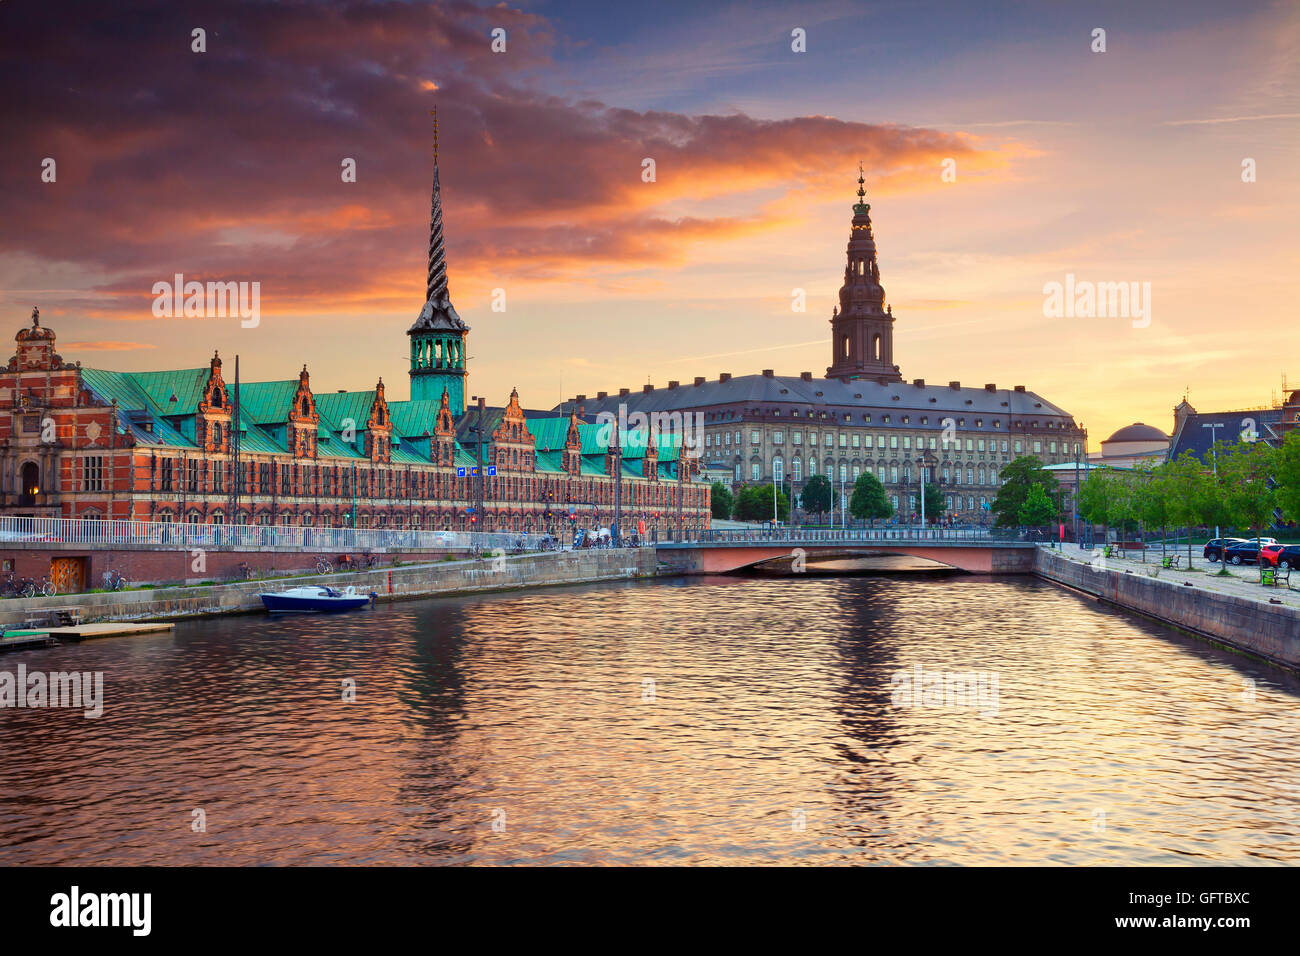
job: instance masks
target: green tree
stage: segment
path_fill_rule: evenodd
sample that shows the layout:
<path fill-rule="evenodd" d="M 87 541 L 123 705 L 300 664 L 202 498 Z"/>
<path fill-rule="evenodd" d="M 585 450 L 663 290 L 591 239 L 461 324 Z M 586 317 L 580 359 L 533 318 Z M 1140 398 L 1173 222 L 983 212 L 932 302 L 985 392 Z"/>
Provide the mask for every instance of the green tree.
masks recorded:
<path fill-rule="evenodd" d="M 1275 450 L 1262 441 L 1248 442 L 1241 441 L 1220 450 L 1218 468 L 1221 486 L 1226 494 L 1229 510 L 1233 517 L 1233 524 L 1254 531 L 1258 547 L 1261 529 L 1272 524 L 1276 504 L 1274 490 L 1270 481 L 1276 460 Z"/>
<path fill-rule="evenodd" d="M 1032 527 L 1040 527 L 1051 522 L 1057 513 L 1056 502 L 1049 498 L 1041 484 L 1033 484 L 1030 488 L 1027 496 L 1018 513 L 1018 519 L 1021 525 Z"/>
<path fill-rule="evenodd" d="M 1168 478 L 1162 467 L 1146 465 L 1135 473 L 1134 494 L 1134 510 L 1143 526 L 1149 529 L 1159 528 L 1161 532 L 1162 554 L 1171 517 L 1171 507 Z"/>
<path fill-rule="evenodd" d="M 830 511 L 832 503 L 832 489 L 829 479 L 824 475 L 818 475 L 810 476 L 803 489 L 801 495 L 801 505 L 806 512 L 816 514 L 820 517 Z"/>
<path fill-rule="evenodd" d="M 734 501 L 734 496 L 728 487 L 720 481 L 712 483 L 710 495 L 711 514 L 714 519 L 727 519 L 731 517 Z"/>
<path fill-rule="evenodd" d="M 1300 522 L 1300 431 L 1291 431 L 1286 435 L 1285 440 L 1276 448 L 1273 465 L 1273 477 L 1277 484 L 1275 491 L 1276 504 L 1281 510 L 1285 521 Z"/>
<path fill-rule="evenodd" d="M 774 486 L 770 484 L 763 485 L 746 485 L 741 488 L 736 498 L 733 512 L 736 519 L 746 521 L 771 521 L 773 514 L 773 502 Z M 789 514 L 789 500 L 785 494 L 777 491 L 777 514 L 780 521 L 787 521 Z"/>
<path fill-rule="evenodd" d="M 1103 529 L 1103 544 L 1108 541 L 1114 506 L 1113 497 L 1113 478 L 1109 469 L 1098 467 L 1089 469 L 1087 476 L 1079 488 L 1077 505 L 1080 516 L 1090 524 L 1101 525 Z"/>
<path fill-rule="evenodd" d="M 1192 502 L 1197 522 L 1207 528 L 1219 528 L 1225 536 L 1239 520 L 1232 500 L 1225 486 L 1226 476 L 1222 469 L 1226 459 L 1228 444 L 1218 441 L 1201 461 L 1201 480 L 1194 486 Z M 1227 573 L 1226 569 L 1222 569 L 1222 573 Z"/>
<path fill-rule="evenodd" d="M 1193 566 L 1193 557 L 1191 545 L 1192 526 L 1199 522 L 1199 502 L 1203 492 L 1202 486 L 1209 480 L 1202 461 L 1189 451 L 1176 460 L 1160 465 L 1161 482 L 1170 521 L 1173 525 L 1185 528 L 1187 535 L 1187 565 L 1190 570 Z"/>
<path fill-rule="evenodd" d="M 925 485 L 924 496 L 925 514 L 927 521 L 937 519 L 941 516 L 946 509 L 946 498 L 940 486 L 932 482 Z"/>
<path fill-rule="evenodd" d="M 1034 486 L 1041 486 L 1047 497 L 1054 501 L 1057 495 L 1057 480 L 1051 473 L 1044 470 L 1041 460 L 1033 456 L 1021 456 L 1002 469 L 1000 476 L 1003 482 L 991 506 L 992 511 L 997 515 L 994 527 L 1014 527 L 1020 524 L 1019 513 Z"/>
<path fill-rule="evenodd" d="M 883 486 L 873 473 L 865 470 L 855 481 L 849 503 L 849 513 L 859 519 L 873 520 L 892 516 L 894 510 L 887 497 Z"/>

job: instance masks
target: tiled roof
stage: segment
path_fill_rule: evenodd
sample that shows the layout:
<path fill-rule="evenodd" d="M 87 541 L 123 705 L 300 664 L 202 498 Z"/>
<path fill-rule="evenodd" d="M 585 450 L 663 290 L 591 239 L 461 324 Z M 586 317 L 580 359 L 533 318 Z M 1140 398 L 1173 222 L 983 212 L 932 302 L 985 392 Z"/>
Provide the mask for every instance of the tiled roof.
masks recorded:
<path fill-rule="evenodd" d="M 604 399 L 585 398 L 582 402 L 587 417 L 603 411 L 616 413 L 621 403 L 630 412 L 669 412 L 737 404 L 797 405 L 821 409 L 832 407 L 888 412 L 899 409 L 917 412 L 948 412 L 960 414 L 1003 415 L 1018 418 L 1038 416 L 1070 419 L 1069 413 L 1032 392 L 1001 388 L 989 391 L 981 387 L 958 387 L 936 382 L 920 386 L 905 382 L 882 384 L 874 380 L 813 378 L 810 382 L 796 376 L 767 376 L 759 374 L 734 377 L 726 381 L 707 381 L 698 386 L 690 385 L 633 392 L 623 397 L 613 393 Z M 558 408 L 572 407 L 572 399 Z"/>
<path fill-rule="evenodd" d="M 1271 408 L 1205 413 L 1190 413 L 1171 440 L 1169 458 L 1175 459 L 1189 452 L 1206 461 L 1214 441 L 1234 443 L 1241 437 L 1242 432 L 1252 427 L 1261 439 L 1271 443 L 1275 440 L 1275 432 L 1271 428 L 1282 421 L 1283 412 L 1282 408 Z M 1216 424 L 1220 426 L 1216 428 L 1203 427 Z"/>

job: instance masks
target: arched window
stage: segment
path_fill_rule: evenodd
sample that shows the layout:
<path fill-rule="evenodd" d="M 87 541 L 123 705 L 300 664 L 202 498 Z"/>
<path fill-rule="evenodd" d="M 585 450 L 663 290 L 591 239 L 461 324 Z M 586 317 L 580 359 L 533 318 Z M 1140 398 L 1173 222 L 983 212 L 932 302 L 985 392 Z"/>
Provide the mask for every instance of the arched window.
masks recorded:
<path fill-rule="evenodd" d="M 305 395 L 301 401 L 301 416 L 308 416 L 310 404 L 308 399 Z"/>
<path fill-rule="evenodd" d="M 844 335 L 842 338 L 842 349 L 843 357 L 846 358 L 850 357 L 850 339 L 848 335 Z"/>
<path fill-rule="evenodd" d="M 34 504 L 36 495 L 40 494 L 40 468 L 35 462 L 27 462 L 23 466 L 21 474 L 21 504 L 28 505 Z"/>
<path fill-rule="evenodd" d="M 872 358 L 875 360 L 881 360 L 881 336 L 878 334 L 874 336 L 872 346 Z"/>

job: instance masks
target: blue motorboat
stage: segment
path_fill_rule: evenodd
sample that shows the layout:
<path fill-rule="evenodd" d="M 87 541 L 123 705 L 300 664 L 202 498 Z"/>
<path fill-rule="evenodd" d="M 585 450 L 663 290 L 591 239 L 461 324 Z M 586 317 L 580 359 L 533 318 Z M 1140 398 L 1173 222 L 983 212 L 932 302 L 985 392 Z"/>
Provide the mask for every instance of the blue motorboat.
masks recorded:
<path fill-rule="evenodd" d="M 341 590 L 325 586 L 302 586 L 278 592 L 264 592 L 259 595 L 269 613 L 330 613 L 357 609 L 373 602 L 376 596 L 373 592 L 363 595 L 351 586 Z"/>

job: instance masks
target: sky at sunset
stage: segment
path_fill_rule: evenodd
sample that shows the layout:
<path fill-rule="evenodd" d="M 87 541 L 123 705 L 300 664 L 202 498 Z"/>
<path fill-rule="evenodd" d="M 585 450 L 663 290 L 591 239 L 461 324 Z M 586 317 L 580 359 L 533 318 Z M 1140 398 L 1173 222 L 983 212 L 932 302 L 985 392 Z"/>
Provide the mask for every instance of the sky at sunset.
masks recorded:
<path fill-rule="evenodd" d="M 190 367 L 239 353 L 245 379 L 291 379 L 306 362 L 316 391 L 368 388 L 382 375 L 392 398 L 406 398 L 407 330 L 423 306 L 435 104 L 451 298 L 471 330 L 469 391 L 500 405 L 516 385 L 526 407 L 547 407 L 580 393 L 763 370 L 822 375 L 830 361 L 829 317 L 841 283 L 859 160 L 864 164 L 883 284 L 896 317 L 894 356 L 906 378 L 1029 386 L 1085 424 L 1093 447 L 1118 426 L 1141 420 L 1166 430 L 1185 390 L 1200 411 L 1269 405 L 1285 373 L 1300 387 L 1300 3 L 1161 3 L 539 3 L 95 2 L 0 2 L 0 312 L 16 332 L 38 305 L 66 360 L 125 370 Z M 188 279 L 260 282 L 261 324 L 245 329 L 237 318 L 154 318 L 152 286 L 179 272 Z M 1079 281 L 1150 283 L 1150 323 L 1119 317 L 1044 317 L 1045 283 Z M 806 31 L 806 53 L 791 50 L 793 29 Z M 491 32 L 506 30 L 506 52 L 493 52 Z M 342 181 L 343 160 L 356 160 L 356 182 Z M 792 309 L 792 290 L 806 290 L 807 311 Z M 642 181 L 643 159 L 655 160 L 655 182 Z M 204 29 L 206 52 L 193 52 L 193 30 Z M 1095 28 L 1105 29 L 1105 52 L 1093 52 Z"/>

